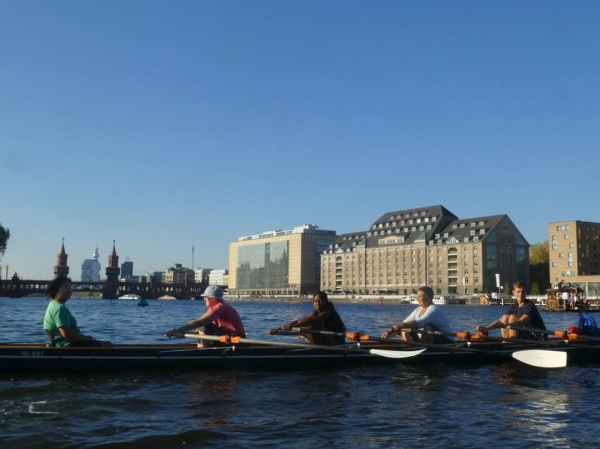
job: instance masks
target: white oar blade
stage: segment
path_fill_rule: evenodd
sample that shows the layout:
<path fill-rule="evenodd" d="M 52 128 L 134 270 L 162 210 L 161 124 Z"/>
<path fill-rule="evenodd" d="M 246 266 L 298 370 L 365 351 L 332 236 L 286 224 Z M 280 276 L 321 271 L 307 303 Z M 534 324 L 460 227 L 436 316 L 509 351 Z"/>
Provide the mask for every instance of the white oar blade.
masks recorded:
<path fill-rule="evenodd" d="M 514 352 L 512 355 L 516 360 L 533 366 L 545 368 L 561 368 L 567 366 L 567 353 L 563 351 L 558 351 L 542 350 L 536 349 L 538 350 L 526 350 Z"/>
<path fill-rule="evenodd" d="M 393 358 L 407 358 L 416 356 L 420 354 L 426 350 L 426 348 L 421 349 L 408 351 L 401 350 L 391 350 L 375 349 L 371 349 L 368 351 L 372 354 L 379 355 L 384 357 Z"/>

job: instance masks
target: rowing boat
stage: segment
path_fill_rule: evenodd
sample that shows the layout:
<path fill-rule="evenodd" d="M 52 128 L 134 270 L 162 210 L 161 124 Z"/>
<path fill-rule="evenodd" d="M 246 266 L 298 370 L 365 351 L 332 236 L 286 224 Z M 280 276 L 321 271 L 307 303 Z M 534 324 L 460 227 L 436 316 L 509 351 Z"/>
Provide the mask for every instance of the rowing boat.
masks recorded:
<path fill-rule="evenodd" d="M 358 333 L 339 334 L 352 342 L 342 346 L 327 346 L 226 336 L 215 336 L 193 333 L 185 334 L 188 339 L 209 341 L 213 346 L 199 348 L 196 343 L 152 344 L 118 344 L 108 347 L 54 347 L 48 344 L 0 344 L 0 373 L 92 373 L 155 370 L 258 370 L 265 371 L 288 370 L 328 370 L 351 367 L 364 368 L 398 363 L 416 365 L 441 363 L 468 366 L 495 363 L 520 362 L 537 367 L 556 368 L 574 365 L 600 364 L 600 339 L 562 332 L 540 331 L 555 337 L 544 341 L 506 340 L 462 332 L 451 335 L 462 340 L 449 344 L 440 344 L 384 339 Z M 311 332 L 329 334 L 335 333 L 301 328 L 287 334 Z"/>
<path fill-rule="evenodd" d="M 0 372 L 9 373 L 55 373 L 137 371 L 156 369 L 169 370 L 224 370 L 235 369 L 258 370 L 309 370 L 313 369 L 374 366 L 395 363 L 402 359 L 392 356 L 384 356 L 377 353 L 348 346 L 334 350 L 302 344 L 301 347 L 286 345 L 281 346 L 243 345 L 234 344 L 216 347 L 198 348 L 196 344 L 118 344 L 111 347 L 64 347 L 60 348 L 42 344 L 0 344 Z M 410 357 L 424 351 L 425 349 L 401 348 L 389 352 L 402 357 Z"/>
<path fill-rule="evenodd" d="M 487 342 L 476 343 L 462 342 L 445 345 L 422 344 L 417 348 L 408 345 L 373 342 L 356 343 L 338 347 L 327 347 L 256 340 L 259 344 L 248 342 L 233 343 L 215 347 L 199 348 L 194 344 L 118 344 L 111 347 L 76 348 L 58 348 L 43 344 L 0 344 L 0 373 L 92 373 L 155 370 L 256 370 L 267 371 L 290 370 L 333 370 L 352 367 L 361 368 L 393 364 L 405 364 L 418 365 L 438 363 L 473 366 L 482 364 L 515 362 L 515 359 L 537 366 L 547 366 L 538 362 L 539 352 L 550 353 L 567 353 L 567 365 L 586 365 L 600 362 L 600 346 L 593 343 L 557 346 L 551 343 L 543 347 L 517 343 Z"/>

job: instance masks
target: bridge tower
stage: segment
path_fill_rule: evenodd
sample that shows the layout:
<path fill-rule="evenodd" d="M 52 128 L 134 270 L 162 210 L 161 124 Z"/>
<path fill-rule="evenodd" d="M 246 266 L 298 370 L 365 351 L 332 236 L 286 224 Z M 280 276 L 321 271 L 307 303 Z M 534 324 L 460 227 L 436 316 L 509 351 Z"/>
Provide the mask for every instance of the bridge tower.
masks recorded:
<path fill-rule="evenodd" d="M 108 265 L 106 269 L 106 280 L 104 292 L 104 298 L 113 299 L 117 299 L 119 285 L 119 281 L 120 269 L 118 263 L 119 258 L 116 252 L 115 246 L 115 242 L 113 239 L 113 248 L 111 253 L 108 258 Z"/>
<path fill-rule="evenodd" d="M 62 239 L 62 246 L 60 251 L 57 255 L 57 262 L 54 267 L 54 271 L 55 277 L 62 276 L 68 276 L 69 271 L 69 267 L 67 266 L 67 262 L 68 254 L 66 254 L 64 246 L 64 236 Z"/>

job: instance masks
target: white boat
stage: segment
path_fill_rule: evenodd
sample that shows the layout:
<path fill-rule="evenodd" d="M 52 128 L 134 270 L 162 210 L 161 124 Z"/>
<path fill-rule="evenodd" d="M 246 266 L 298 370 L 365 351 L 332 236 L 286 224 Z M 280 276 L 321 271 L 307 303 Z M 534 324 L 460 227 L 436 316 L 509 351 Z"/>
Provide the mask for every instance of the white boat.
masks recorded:
<path fill-rule="evenodd" d="M 438 305 L 444 305 L 448 304 L 448 301 L 446 297 L 444 296 L 436 296 L 438 295 L 434 296 L 433 301 L 432 299 L 433 304 Z"/>
<path fill-rule="evenodd" d="M 136 294 L 127 294 L 122 296 L 121 296 L 117 299 L 140 300 L 141 298 L 142 297 Z"/>

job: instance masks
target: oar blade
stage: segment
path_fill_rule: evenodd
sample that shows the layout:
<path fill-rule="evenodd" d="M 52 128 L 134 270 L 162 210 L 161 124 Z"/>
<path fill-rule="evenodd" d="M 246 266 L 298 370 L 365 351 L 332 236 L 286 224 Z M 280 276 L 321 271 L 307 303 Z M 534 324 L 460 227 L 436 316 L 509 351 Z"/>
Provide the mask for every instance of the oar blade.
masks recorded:
<path fill-rule="evenodd" d="M 397 358 L 397 359 L 414 357 L 420 354 L 426 350 L 426 347 L 421 349 L 413 350 L 407 351 L 409 350 L 401 350 L 403 351 L 395 350 L 373 349 L 369 349 L 369 353 L 381 356 L 391 358 Z"/>
<path fill-rule="evenodd" d="M 534 366 L 544 368 L 561 368 L 567 366 L 567 353 L 564 351 L 555 351 L 535 349 L 533 350 L 525 350 L 514 352 L 512 355 L 516 360 Z"/>

